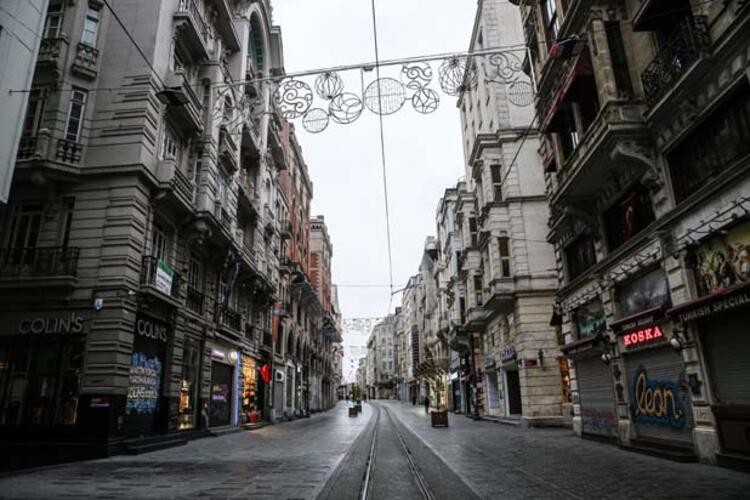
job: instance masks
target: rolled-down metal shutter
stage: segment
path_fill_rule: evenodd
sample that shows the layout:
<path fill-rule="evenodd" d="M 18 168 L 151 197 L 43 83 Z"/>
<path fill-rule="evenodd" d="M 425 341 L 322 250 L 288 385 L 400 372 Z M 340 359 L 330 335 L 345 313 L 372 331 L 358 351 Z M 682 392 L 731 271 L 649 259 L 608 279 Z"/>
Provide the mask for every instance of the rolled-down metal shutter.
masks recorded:
<path fill-rule="evenodd" d="M 675 441 L 687 444 L 692 442 L 692 430 L 694 426 L 689 388 L 681 355 L 668 345 L 661 347 L 627 354 L 625 360 L 626 365 L 630 415 L 635 425 L 636 437 Z"/>
<path fill-rule="evenodd" d="M 606 437 L 615 437 L 617 433 L 617 420 L 611 376 L 609 367 L 598 357 L 577 360 L 575 364 L 582 418 L 582 433 Z"/>
<path fill-rule="evenodd" d="M 750 321 L 750 308 L 743 308 L 700 323 L 700 328 L 709 368 L 714 395 L 718 403 L 732 405 L 750 405 Z"/>

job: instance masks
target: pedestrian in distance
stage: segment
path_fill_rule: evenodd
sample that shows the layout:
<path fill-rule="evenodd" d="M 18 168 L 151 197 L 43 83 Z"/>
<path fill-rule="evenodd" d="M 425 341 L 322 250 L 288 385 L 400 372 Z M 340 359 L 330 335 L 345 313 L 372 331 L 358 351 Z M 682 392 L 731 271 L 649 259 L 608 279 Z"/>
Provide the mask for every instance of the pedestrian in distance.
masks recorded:
<path fill-rule="evenodd" d="M 425 411 L 428 415 L 429 413 L 430 405 L 430 401 L 429 396 L 425 396 L 424 401 Z"/>
<path fill-rule="evenodd" d="M 413 406 L 416 406 L 417 401 L 417 397 L 415 392 L 412 396 L 412 402 Z"/>

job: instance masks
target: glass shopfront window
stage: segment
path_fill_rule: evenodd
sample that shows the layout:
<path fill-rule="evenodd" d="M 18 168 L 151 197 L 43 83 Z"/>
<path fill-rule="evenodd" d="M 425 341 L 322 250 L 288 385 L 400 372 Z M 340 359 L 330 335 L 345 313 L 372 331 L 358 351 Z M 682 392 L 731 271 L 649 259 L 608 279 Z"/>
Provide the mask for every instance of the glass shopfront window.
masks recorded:
<path fill-rule="evenodd" d="M 256 423 L 262 421 L 262 400 L 258 385 L 258 369 L 256 360 L 248 356 L 242 356 L 242 379 L 243 383 L 242 410 L 242 421 L 246 423 Z"/>
<path fill-rule="evenodd" d="M 75 425 L 76 421 L 84 344 L 82 337 L 71 337 L 59 338 L 31 336 L 14 336 L 0 340 L 0 426 L 64 426 Z"/>
<path fill-rule="evenodd" d="M 198 392 L 198 380 L 200 352 L 196 341 L 191 340 L 187 340 L 183 349 L 183 359 L 178 412 L 178 430 L 191 429 L 195 428 L 196 422 L 197 396 Z"/>

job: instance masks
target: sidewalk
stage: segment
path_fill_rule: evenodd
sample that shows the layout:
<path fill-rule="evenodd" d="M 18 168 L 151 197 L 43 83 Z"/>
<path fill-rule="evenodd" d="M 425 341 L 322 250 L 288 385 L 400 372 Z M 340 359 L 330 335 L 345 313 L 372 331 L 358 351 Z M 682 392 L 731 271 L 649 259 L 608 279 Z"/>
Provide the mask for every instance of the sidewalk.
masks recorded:
<path fill-rule="evenodd" d="M 580 439 L 567 429 L 538 428 L 534 429 L 501 425 L 485 421 L 474 421 L 462 415 L 449 413 L 449 428 L 433 428 L 422 406 L 383 400 L 378 402 L 387 406 L 476 491 L 485 498 L 623 498 L 747 498 L 750 487 L 750 475 L 709 465 L 691 463 L 685 464 L 625 451 L 613 445 Z"/>

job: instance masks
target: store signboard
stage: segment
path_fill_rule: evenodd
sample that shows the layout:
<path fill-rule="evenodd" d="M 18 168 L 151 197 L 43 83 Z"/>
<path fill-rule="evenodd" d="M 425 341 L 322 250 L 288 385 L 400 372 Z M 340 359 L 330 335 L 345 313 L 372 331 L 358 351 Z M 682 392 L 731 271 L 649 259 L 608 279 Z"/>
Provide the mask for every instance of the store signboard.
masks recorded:
<path fill-rule="evenodd" d="M 599 299 L 588 302 L 573 311 L 573 318 L 578 336 L 578 338 L 583 338 L 603 334 L 607 329 L 606 318 L 602 303 Z"/>
<path fill-rule="evenodd" d="M 664 335 L 662 329 L 657 325 L 655 325 L 626 333 L 622 336 L 623 344 L 626 348 L 632 348 L 654 343 L 664 340 Z"/>
<path fill-rule="evenodd" d="M 667 279 L 663 269 L 659 268 L 627 283 L 619 287 L 617 291 L 617 307 L 620 318 L 626 318 L 646 311 L 664 306 L 669 303 L 669 292 Z"/>
<path fill-rule="evenodd" d="M 21 319 L 17 325 L 17 332 L 20 334 L 69 334 L 82 333 L 83 329 L 84 317 L 74 313 L 66 316 L 38 317 Z"/>
<path fill-rule="evenodd" d="M 157 263 L 155 286 L 158 290 L 168 295 L 171 295 L 174 273 L 174 272 L 168 264 L 160 260 Z"/>

